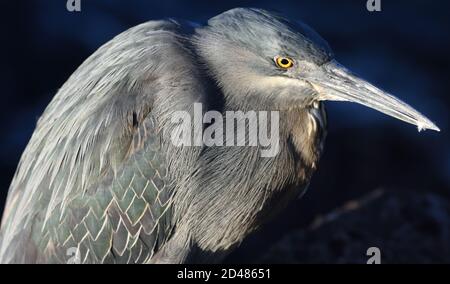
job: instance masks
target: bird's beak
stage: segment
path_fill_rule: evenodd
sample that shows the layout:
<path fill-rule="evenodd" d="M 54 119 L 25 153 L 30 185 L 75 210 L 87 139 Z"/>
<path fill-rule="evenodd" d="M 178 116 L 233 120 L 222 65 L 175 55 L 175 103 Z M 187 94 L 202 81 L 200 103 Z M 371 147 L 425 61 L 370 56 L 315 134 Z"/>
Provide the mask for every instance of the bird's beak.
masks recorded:
<path fill-rule="evenodd" d="M 417 126 L 419 131 L 427 129 L 441 131 L 433 122 L 407 104 L 395 97 L 381 90 L 364 80 L 359 78 L 337 62 L 331 61 L 321 67 L 318 71 L 311 75 L 308 81 L 312 84 L 319 94 L 319 100 L 344 101 L 355 102 L 366 106 L 398 119 Z"/>

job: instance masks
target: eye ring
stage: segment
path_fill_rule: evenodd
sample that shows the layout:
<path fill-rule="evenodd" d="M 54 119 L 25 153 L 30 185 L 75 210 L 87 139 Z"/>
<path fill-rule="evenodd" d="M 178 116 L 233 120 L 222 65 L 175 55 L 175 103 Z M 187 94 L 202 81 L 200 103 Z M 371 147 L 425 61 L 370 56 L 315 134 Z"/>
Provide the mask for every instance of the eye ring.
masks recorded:
<path fill-rule="evenodd" d="M 277 66 L 278 67 L 286 70 L 294 66 L 294 62 L 291 58 L 282 56 L 276 56 L 274 59 L 275 62 Z"/>

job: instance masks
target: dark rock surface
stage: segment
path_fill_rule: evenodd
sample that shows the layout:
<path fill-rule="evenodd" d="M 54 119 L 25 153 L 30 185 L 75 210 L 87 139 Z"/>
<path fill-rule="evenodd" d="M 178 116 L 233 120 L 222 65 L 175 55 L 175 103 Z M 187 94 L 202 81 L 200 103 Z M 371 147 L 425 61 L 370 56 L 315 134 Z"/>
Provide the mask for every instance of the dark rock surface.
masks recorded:
<path fill-rule="evenodd" d="M 343 206 L 324 216 L 318 217 L 309 228 L 296 230 L 283 238 L 277 243 L 264 255 L 260 261 L 266 263 L 366 263 L 367 259 L 366 252 L 369 247 L 378 247 L 381 252 L 381 263 L 450 263 L 450 201 L 442 196 L 430 193 L 390 193 L 377 191 L 362 199 L 348 202 Z"/>

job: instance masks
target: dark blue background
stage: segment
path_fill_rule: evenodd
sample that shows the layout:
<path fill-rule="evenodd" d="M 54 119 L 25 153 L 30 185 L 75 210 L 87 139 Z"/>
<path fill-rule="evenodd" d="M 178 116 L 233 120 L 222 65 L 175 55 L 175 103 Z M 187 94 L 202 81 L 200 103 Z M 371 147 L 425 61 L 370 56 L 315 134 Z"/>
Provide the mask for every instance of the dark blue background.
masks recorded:
<path fill-rule="evenodd" d="M 140 1 L 82 0 L 82 12 L 73 14 L 66 10 L 66 1 L 9 1 L 0 3 L 1 64 L 0 73 L 1 98 L 0 127 L 0 202 L 3 203 L 18 160 L 32 133 L 37 119 L 58 89 L 76 68 L 101 45 L 119 33 L 139 23 L 150 20 L 171 17 L 203 22 L 214 15 L 234 7 L 258 7 L 278 11 L 289 18 L 302 20 L 311 26 L 329 42 L 340 62 L 378 86 L 398 96 L 431 118 L 442 129 L 441 133 L 428 132 L 418 133 L 416 128 L 360 106 L 347 103 L 328 103 L 329 117 L 329 134 L 323 159 L 306 196 L 289 207 L 285 213 L 248 240 L 228 261 L 254 262 L 268 246 L 288 233 L 305 226 L 318 214 L 327 212 L 346 201 L 381 187 L 388 192 L 432 192 L 448 201 L 450 178 L 449 85 L 450 50 L 449 15 L 450 1 L 434 1 L 382 0 L 382 13 L 369 13 L 366 9 L 366 0 L 346 1 L 327 0 L 315 1 Z"/>

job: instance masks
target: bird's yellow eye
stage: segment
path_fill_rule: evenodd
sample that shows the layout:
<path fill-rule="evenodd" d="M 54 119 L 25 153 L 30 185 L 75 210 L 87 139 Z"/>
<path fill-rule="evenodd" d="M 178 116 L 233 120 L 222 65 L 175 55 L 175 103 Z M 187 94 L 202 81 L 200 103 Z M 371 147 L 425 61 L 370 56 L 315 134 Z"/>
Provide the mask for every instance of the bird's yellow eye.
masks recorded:
<path fill-rule="evenodd" d="M 288 69 L 292 67 L 293 67 L 294 63 L 292 59 L 287 57 L 278 56 L 274 58 L 276 65 L 280 68 L 284 69 Z"/>

